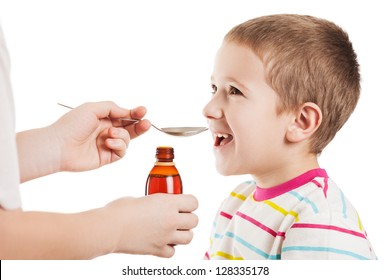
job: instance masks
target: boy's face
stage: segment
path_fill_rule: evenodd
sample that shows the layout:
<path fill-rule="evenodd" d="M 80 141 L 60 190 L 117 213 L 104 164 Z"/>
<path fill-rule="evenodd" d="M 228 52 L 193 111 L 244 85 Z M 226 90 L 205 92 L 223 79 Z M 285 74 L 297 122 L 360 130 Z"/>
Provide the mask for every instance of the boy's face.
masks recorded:
<path fill-rule="evenodd" d="M 285 134 L 292 117 L 287 114 L 276 114 L 278 96 L 267 84 L 265 80 L 263 62 L 248 48 L 235 43 L 228 43 L 224 42 L 216 55 L 215 63 L 211 81 L 213 95 L 209 103 L 205 106 L 203 113 L 208 120 L 209 126 L 214 139 L 214 149 L 217 171 L 224 175 L 250 174 L 255 175 L 270 175 L 274 171 L 282 168 L 287 156 L 283 152 L 286 147 Z"/>

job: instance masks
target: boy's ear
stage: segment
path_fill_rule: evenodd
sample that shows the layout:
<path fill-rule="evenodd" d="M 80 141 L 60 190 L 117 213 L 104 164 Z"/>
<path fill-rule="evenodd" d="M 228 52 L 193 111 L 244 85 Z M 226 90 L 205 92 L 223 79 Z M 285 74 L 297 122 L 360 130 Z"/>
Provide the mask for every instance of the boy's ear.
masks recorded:
<path fill-rule="evenodd" d="M 294 143 L 303 141 L 309 139 L 319 127 L 321 123 L 322 119 L 322 112 L 318 105 L 314 103 L 310 102 L 306 102 L 297 110 L 293 119 L 288 128 L 286 133 L 286 137 L 288 141 Z"/>

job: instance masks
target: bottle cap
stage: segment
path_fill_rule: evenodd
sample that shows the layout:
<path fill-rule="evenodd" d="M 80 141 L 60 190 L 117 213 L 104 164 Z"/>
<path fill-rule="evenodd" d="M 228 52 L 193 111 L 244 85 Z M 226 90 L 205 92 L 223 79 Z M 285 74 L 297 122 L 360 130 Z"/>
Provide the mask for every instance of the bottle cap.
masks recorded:
<path fill-rule="evenodd" d="M 156 150 L 156 159 L 158 159 L 160 161 L 172 161 L 174 158 L 174 150 L 172 147 L 166 146 L 158 146 Z"/>

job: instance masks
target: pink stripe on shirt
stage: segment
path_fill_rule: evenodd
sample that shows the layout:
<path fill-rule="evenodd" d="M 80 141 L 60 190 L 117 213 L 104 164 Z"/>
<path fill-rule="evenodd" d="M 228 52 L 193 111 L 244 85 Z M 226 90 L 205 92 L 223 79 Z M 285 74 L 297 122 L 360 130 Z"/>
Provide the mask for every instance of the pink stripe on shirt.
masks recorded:
<path fill-rule="evenodd" d="M 339 227 L 335 226 L 328 225 L 314 224 L 301 223 L 297 223 L 292 226 L 292 228 L 310 228 L 321 229 L 332 230 L 344 233 L 353 235 L 366 239 L 366 237 L 364 234 L 354 231 Z"/>
<path fill-rule="evenodd" d="M 232 219 L 232 215 L 229 214 L 225 212 L 221 211 L 220 214 L 222 216 L 229 219 Z"/>
<path fill-rule="evenodd" d="M 251 217 L 246 215 L 241 212 L 237 212 L 236 215 L 250 222 L 258 227 L 262 229 L 270 234 L 275 237 L 277 236 L 277 233 L 275 231 L 268 227 L 256 220 Z"/>

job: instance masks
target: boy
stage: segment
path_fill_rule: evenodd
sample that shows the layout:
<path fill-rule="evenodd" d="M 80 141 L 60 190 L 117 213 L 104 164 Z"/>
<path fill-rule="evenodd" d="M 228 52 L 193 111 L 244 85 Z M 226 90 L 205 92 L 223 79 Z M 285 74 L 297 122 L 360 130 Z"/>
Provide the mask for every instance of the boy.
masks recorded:
<path fill-rule="evenodd" d="M 217 170 L 224 175 L 251 174 L 254 180 L 239 185 L 223 203 L 217 214 L 211 237 L 211 246 L 206 254 L 205 259 L 376 259 L 357 212 L 324 170 L 319 167 L 317 157 L 347 120 L 357 104 L 360 92 L 360 75 L 356 55 L 346 33 L 333 23 L 315 17 L 288 14 L 267 16 L 253 19 L 234 27 L 225 37 L 223 43 L 216 56 L 214 71 L 211 78 L 213 97 L 203 111 L 215 140 L 214 149 Z"/>

